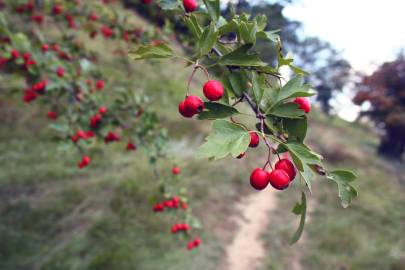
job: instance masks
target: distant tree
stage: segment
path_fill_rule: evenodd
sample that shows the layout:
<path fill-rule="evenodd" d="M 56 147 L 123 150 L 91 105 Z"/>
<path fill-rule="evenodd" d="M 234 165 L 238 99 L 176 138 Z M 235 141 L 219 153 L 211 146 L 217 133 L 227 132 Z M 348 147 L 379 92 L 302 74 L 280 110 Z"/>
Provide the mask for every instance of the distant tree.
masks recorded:
<path fill-rule="evenodd" d="M 359 90 L 353 101 L 359 105 L 368 102 L 371 106 L 366 110 L 362 111 L 361 117 L 367 116 L 375 122 L 377 126 L 384 130 L 380 145 L 378 149 L 379 153 L 392 158 L 398 159 L 402 159 L 405 149 L 405 58 L 403 54 L 394 61 L 385 63 L 378 68 L 372 75 L 364 77 L 358 87 Z"/>

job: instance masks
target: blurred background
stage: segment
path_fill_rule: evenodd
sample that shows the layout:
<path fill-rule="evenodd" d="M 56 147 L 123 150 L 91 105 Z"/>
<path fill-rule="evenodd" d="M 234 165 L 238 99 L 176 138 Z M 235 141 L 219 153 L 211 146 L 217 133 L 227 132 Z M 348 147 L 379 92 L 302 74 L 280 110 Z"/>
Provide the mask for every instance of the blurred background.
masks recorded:
<path fill-rule="evenodd" d="M 210 128 L 209 122 L 185 121 L 178 116 L 177 105 L 182 98 L 189 73 L 181 61 L 148 61 L 129 63 L 134 75 L 128 78 L 125 72 L 128 67 L 117 60 L 112 49 L 118 44 L 105 42 L 98 36 L 89 45 L 101 55 L 100 69 L 106 76 L 132 81 L 138 90 L 147 94 L 160 122 L 168 131 L 170 161 L 160 165 L 168 171 L 162 173 L 170 176 L 170 166 L 177 164 L 182 170 L 182 184 L 189 193 L 189 203 L 202 225 L 199 235 L 204 243 L 198 249 L 187 251 L 182 240 L 170 234 L 171 218 L 153 213 L 151 199 L 155 192 L 154 175 L 145 156 L 141 152 L 123 153 L 121 145 L 112 145 L 101 151 L 89 170 L 80 171 L 76 168 L 77 156 L 60 145 L 49 128 L 44 109 L 34 104 L 24 104 L 19 96 L 0 94 L 0 269 L 8 270 L 61 269 L 155 270 L 164 269 L 183 270 L 293 269 L 381 269 L 394 270 L 405 269 L 405 194 L 405 171 L 403 159 L 405 148 L 405 15 L 405 2 L 397 0 L 371 1 L 328 0 L 242 1 L 222 2 L 222 15 L 228 18 L 233 11 L 268 15 L 269 21 L 268 30 L 280 29 L 285 50 L 293 55 L 298 65 L 311 73 L 308 79 L 318 93 L 311 101 L 315 108 L 311 111 L 308 143 L 326 158 L 329 167 L 346 167 L 355 171 L 360 179 L 355 183 L 360 195 L 347 210 L 339 206 L 335 186 L 321 180 L 315 181 L 308 207 L 309 215 L 304 235 L 298 244 L 291 246 L 287 243 L 299 222 L 290 211 L 300 196 L 295 186 L 282 193 L 271 192 L 259 194 L 250 189 L 248 183 L 249 174 L 260 155 L 248 155 L 243 162 L 229 158 L 215 163 L 194 159 L 194 151 L 203 141 Z M 163 12 L 153 5 L 143 5 L 137 0 L 110 1 L 107 7 L 115 12 L 129 14 L 138 28 L 171 35 L 178 49 L 187 52 L 186 31 L 179 17 L 170 12 Z M 272 64 L 276 57 L 274 48 L 258 44 L 265 61 Z M 2 92 L 15 78 L 3 73 L 0 78 Z M 197 89 L 205 78 L 198 74 L 192 84 Z"/>

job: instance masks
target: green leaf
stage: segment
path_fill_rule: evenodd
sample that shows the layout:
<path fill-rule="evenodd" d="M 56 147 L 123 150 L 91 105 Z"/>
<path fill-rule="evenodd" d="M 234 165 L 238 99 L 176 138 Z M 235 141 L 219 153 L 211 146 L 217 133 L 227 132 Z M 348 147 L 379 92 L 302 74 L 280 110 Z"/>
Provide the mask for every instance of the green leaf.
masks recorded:
<path fill-rule="evenodd" d="M 146 45 L 138 47 L 137 49 L 129 52 L 128 54 L 131 59 L 136 60 L 146 59 L 157 58 L 168 58 L 174 56 L 174 52 L 173 51 L 168 45 L 164 44 L 160 44 L 156 45 Z"/>
<path fill-rule="evenodd" d="M 255 21 L 253 22 L 241 22 L 238 27 L 238 31 L 241 38 L 246 44 L 255 44 L 256 42 L 256 38 L 257 26 Z"/>
<path fill-rule="evenodd" d="M 239 97 L 243 95 L 241 94 L 246 90 L 247 84 L 243 77 L 243 76 L 241 73 L 233 72 L 228 76 L 229 80 L 229 81 L 232 87 L 232 89 L 235 95 Z"/>
<path fill-rule="evenodd" d="M 202 33 L 202 29 L 198 22 L 197 17 L 193 14 L 188 15 L 190 16 L 185 16 L 184 19 L 186 25 L 189 30 L 193 35 L 195 38 L 199 39 Z"/>
<path fill-rule="evenodd" d="M 297 158 L 297 162 L 294 162 L 298 169 L 303 172 L 304 170 L 304 164 L 313 165 L 320 165 L 321 163 L 321 156 L 315 153 L 310 149 L 303 144 L 301 143 L 290 142 L 290 143 L 283 144 L 288 150 L 292 156 Z"/>
<path fill-rule="evenodd" d="M 308 91 L 311 89 L 310 85 L 304 84 L 303 85 L 303 80 L 302 76 L 296 76 L 287 82 L 279 91 L 277 99 L 278 102 L 291 98 L 298 97 L 307 97 L 316 94 Z"/>
<path fill-rule="evenodd" d="M 211 51 L 215 44 L 217 40 L 218 36 L 218 32 L 216 31 L 215 24 L 212 22 L 204 31 L 201 36 L 197 44 L 198 52 L 198 58 L 199 58 L 207 54 Z"/>
<path fill-rule="evenodd" d="M 297 230 L 293 236 L 290 241 L 290 245 L 291 245 L 297 242 L 300 238 L 303 232 L 304 226 L 305 226 L 306 214 L 307 207 L 306 196 L 304 192 L 302 192 L 301 201 L 301 203 L 297 203 L 294 207 L 292 211 L 295 215 L 299 215 L 301 216 L 299 226 Z"/>
<path fill-rule="evenodd" d="M 263 39 L 276 43 L 280 38 L 278 34 L 277 33 L 281 31 L 279 30 L 274 30 L 272 31 L 261 31 L 257 32 L 257 38 Z"/>
<path fill-rule="evenodd" d="M 267 22 L 267 16 L 260 14 L 258 15 L 254 18 L 256 22 L 257 26 L 257 31 L 262 31 L 266 28 Z"/>
<path fill-rule="evenodd" d="M 198 119 L 202 120 L 209 119 L 215 119 L 226 118 L 239 113 L 235 108 L 224 104 L 219 103 L 205 102 L 205 105 L 206 111 L 201 112 L 198 116 Z"/>
<path fill-rule="evenodd" d="M 292 119 L 296 118 L 300 118 L 306 113 L 302 110 L 298 108 L 300 107 L 296 104 L 291 102 L 289 103 L 281 104 L 281 105 L 274 107 L 273 108 L 268 114 L 280 117 L 287 118 L 292 118 Z"/>
<path fill-rule="evenodd" d="M 219 59 L 218 64 L 226 65 L 231 66 L 249 66 L 253 67 L 258 66 L 266 66 L 267 64 L 262 61 L 257 54 L 248 54 L 249 49 L 253 46 L 251 44 L 247 44 L 238 48 L 232 52 L 227 54 L 223 56 Z"/>
<path fill-rule="evenodd" d="M 208 13 L 214 22 L 217 22 L 220 16 L 220 1 L 218 0 L 203 0 L 206 7 L 208 11 Z"/>
<path fill-rule="evenodd" d="M 215 120 L 213 123 L 213 130 L 206 139 L 206 141 L 198 150 L 196 154 L 197 158 L 207 158 L 211 160 L 216 160 L 224 158 L 230 154 L 235 157 L 246 151 L 250 142 L 250 136 L 248 132 L 244 128 L 239 125 L 230 122 L 225 120 Z"/>
<path fill-rule="evenodd" d="M 285 129 L 288 134 L 288 138 L 299 142 L 303 142 L 306 136 L 307 132 L 307 119 L 308 118 L 305 117 L 298 119 L 283 119 L 283 124 Z"/>
<path fill-rule="evenodd" d="M 265 88 L 264 86 L 265 76 L 257 74 L 257 72 L 252 72 L 252 88 L 254 97 L 256 104 L 260 104 L 263 97 L 264 89 Z"/>
<path fill-rule="evenodd" d="M 308 76 L 309 74 L 310 73 L 306 71 L 301 68 L 291 64 L 289 66 L 294 73 L 301 76 Z"/>
<path fill-rule="evenodd" d="M 358 196 L 358 192 L 357 191 L 351 184 L 351 182 L 355 181 L 357 177 L 353 172 L 344 170 L 337 170 L 330 172 L 327 178 L 334 181 L 338 186 L 338 191 L 341 202 L 342 207 L 346 208 L 351 203 L 352 199 Z"/>

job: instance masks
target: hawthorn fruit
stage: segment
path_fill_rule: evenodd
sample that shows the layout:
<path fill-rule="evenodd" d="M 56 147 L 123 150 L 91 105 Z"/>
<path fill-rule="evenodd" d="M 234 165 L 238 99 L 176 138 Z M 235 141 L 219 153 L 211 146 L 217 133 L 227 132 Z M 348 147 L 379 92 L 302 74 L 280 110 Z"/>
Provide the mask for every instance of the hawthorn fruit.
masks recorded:
<path fill-rule="evenodd" d="M 203 101 L 200 97 L 192 95 L 191 96 L 187 96 L 184 102 L 186 109 L 194 114 L 200 113 L 200 112 L 204 110 L 205 107 Z"/>
<path fill-rule="evenodd" d="M 249 147 L 254 148 L 258 146 L 260 141 L 259 136 L 256 132 L 251 131 L 250 133 L 249 131 L 250 136 L 250 140 Z"/>
<path fill-rule="evenodd" d="M 204 84 L 203 88 L 203 92 L 206 98 L 211 101 L 217 101 L 221 99 L 224 93 L 224 89 L 222 83 L 218 81 L 214 80 L 210 80 Z"/>
<path fill-rule="evenodd" d="M 283 170 L 279 169 L 275 169 L 268 174 L 268 178 L 269 182 L 274 188 L 278 190 L 282 190 L 286 189 L 289 185 L 290 181 L 290 176 Z"/>
<path fill-rule="evenodd" d="M 305 113 L 309 113 L 311 109 L 311 105 L 309 99 L 308 99 L 304 97 L 299 97 L 294 100 L 294 103 L 298 104 L 299 108 L 305 112 Z"/>
<path fill-rule="evenodd" d="M 293 181 L 296 175 L 296 169 L 292 162 L 288 159 L 281 159 L 275 164 L 275 168 L 278 169 L 284 170 L 289 176 L 290 177 L 290 181 Z"/>
<path fill-rule="evenodd" d="M 178 106 L 178 110 L 180 114 L 184 117 L 188 118 L 192 118 L 194 115 L 194 113 L 187 108 L 185 104 L 185 100 L 184 100 L 180 102 Z"/>
<path fill-rule="evenodd" d="M 181 170 L 178 166 L 176 166 L 172 168 L 172 174 L 176 175 L 180 174 Z"/>
<path fill-rule="evenodd" d="M 183 0 L 183 5 L 186 12 L 192 12 L 196 10 L 198 6 L 198 4 L 196 0 Z"/>
<path fill-rule="evenodd" d="M 257 190 L 262 190 L 266 188 L 269 182 L 269 177 L 268 172 L 267 172 L 261 168 L 257 168 L 251 172 L 250 181 L 251 186 Z"/>

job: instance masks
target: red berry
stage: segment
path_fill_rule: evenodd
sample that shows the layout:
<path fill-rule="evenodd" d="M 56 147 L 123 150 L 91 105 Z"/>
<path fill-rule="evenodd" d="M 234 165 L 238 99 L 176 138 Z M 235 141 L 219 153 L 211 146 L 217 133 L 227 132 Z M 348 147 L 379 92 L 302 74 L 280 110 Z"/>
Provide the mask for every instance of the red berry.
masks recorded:
<path fill-rule="evenodd" d="M 137 149 L 136 148 L 135 144 L 131 143 L 133 142 L 128 142 L 127 147 L 126 145 L 126 149 L 129 151 L 133 151 Z"/>
<path fill-rule="evenodd" d="M 63 7 L 61 5 L 57 4 L 58 5 L 53 6 L 52 12 L 54 13 L 52 14 L 58 15 L 62 13 L 63 11 Z"/>
<path fill-rule="evenodd" d="M 88 156 L 83 156 L 81 161 L 78 165 L 79 168 L 81 169 L 87 166 L 90 162 L 90 157 Z"/>
<path fill-rule="evenodd" d="M 23 58 L 26 62 L 27 61 L 29 60 L 31 56 L 30 53 L 26 52 L 23 54 Z"/>
<path fill-rule="evenodd" d="M 93 21 L 97 21 L 99 17 L 98 16 L 96 13 L 92 12 L 89 16 L 89 18 L 88 16 L 89 20 Z"/>
<path fill-rule="evenodd" d="M 43 52 L 47 52 L 49 49 L 49 45 L 47 44 L 43 44 L 41 48 L 41 49 Z"/>
<path fill-rule="evenodd" d="M 15 59 L 19 57 L 20 55 L 20 53 L 16 50 L 12 50 L 11 53 L 12 58 Z"/>
<path fill-rule="evenodd" d="M 287 188 L 290 182 L 290 178 L 288 174 L 284 170 L 278 169 L 276 169 L 269 173 L 269 181 L 272 186 L 276 189 L 281 190 L 283 190 Z"/>
<path fill-rule="evenodd" d="M 171 232 L 174 233 L 176 233 L 179 229 L 179 224 L 174 224 L 171 228 Z"/>
<path fill-rule="evenodd" d="M 186 97 L 184 104 L 188 111 L 195 113 L 193 114 L 199 113 L 204 110 L 205 107 L 203 102 L 201 98 L 200 97 L 191 95 L 191 96 Z"/>
<path fill-rule="evenodd" d="M 49 119 L 56 120 L 58 117 L 57 113 L 53 111 L 49 111 L 47 114 L 47 116 Z"/>
<path fill-rule="evenodd" d="M 90 121 L 90 126 L 94 128 L 99 127 L 97 126 L 101 123 L 102 117 L 100 114 L 95 114 L 95 115 L 91 117 L 89 123 Z"/>
<path fill-rule="evenodd" d="M 101 90 L 105 87 L 105 83 L 104 80 L 98 80 L 95 85 L 97 90 Z"/>
<path fill-rule="evenodd" d="M 104 138 L 105 143 L 111 143 L 109 142 L 119 141 L 120 139 L 119 135 L 115 133 L 110 131 L 110 132 L 107 133 L 107 134 Z"/>
<path fill-rule="evenodd" d="M 71 138 L 72 142 L 75 143 L 79 140 L 79 136 L 76 134 L 74 135 L 72 135 Z"/>
<path fill-rule="evenodd" d="M 258 190 L 262 190 L 266 188 L 269 182 L 268 176 L 269 178 L 268 172 L 267 172 L 261 168 L 256 168 L 251 174 L 250 178 L 250 182 L 253 188 L 257 189 Z"/>
<path fill-rule="evenodd" d="M 85 140 L 86 139 L 88 138 L 87 133 L 85 131 L 81 130 L 80 129 L 77 133 L 78 137 Z"/>
<path fill-rule="evenodd" d="M 162 212 L 164 209 L 164 205 L 160 203 L 158 203 L 154 205 L 153 210 L 155 212 Z"/>
<path fill-rule="evenodd" d="M 203 92 L 206 98 L 211 101 L 216 101 L 220 100 L 224 93 L 224 89 L 222 83 L 218 81 L 214 80 L 208 80 L 203 87 Z"/>
<path fill-rule="evenodd" d="M 111 28 L 106 26 L 102 26 L 101 29 L 100 29 L 104 37 L 107 38 L 111 37 L 113 33 L 113 30 Z"/>
<path fill-rule="evenodd" d="M 281 159 L 275 164 L 275 168 L 278 169 L 284 170 L 289 176 L 290 177 L 290 181 L 293 181 L 296 175 L 296 170 L 292 162 L 288 159 Z"/>
<path fill-rule="evenodd" d="M 180 174 L 181 170 L 179 167 L 176 166 L 172 168 L 172 174 L 176 175 L 179 174 Z"/>
<path fill-rule="evenodd" d="M 107 108 L 105 106 L 101 106 L 98 111 L 99 111 L 100 114 L 103 114 L 107 113 Z"/>
<path fill-rule="evenodd" d="M 180 101 L 178 108 L 180 114 L 184 117 L 189 118 L 193 117 L 194 113 L 192 111 L 188 110 L 186 106 L 185 105 L 185 100 L 181 102 Z"/>
<path fill-rule="evenodd" d="M 32 15 L 31 18 L 31 20 L 37 23 L 38 24 L 42 24 L 44 20 L 44 16 L 42 15 Z"/>
<path fill-rule="evenodd" d="M 87 131 L 86 134 L 87 138 L 91 138 L 95 136 L 95 133 L 94 132 L 90 130 L 91 131 Z"/>
<path fill-rule="evenodd" d="M 195 246 L 194 245 L 194 241 L 190 241 L 189 243 L 188 241 L 187 248 L 188 250 L 192 250 Z"/>
<path fill-rule="evenodd" d="M 145 4 L 149 4 L 153 1 L 151 0 L 142 0 L 142 3 Z"/>
<path fill-rule="evenodd" d="M 23 97 L 24 102 L 29 103 L 34 100 L 38 97 L 37 93 L 36 93 L 33 91 L 29 89 L 27 89 L 26 91 L 25 89 L 24 95 L 24 99 Z"/>
<path fill-rule="evenodd" d="M 63 77 L 64 75 L 64 68 L 62 67 L 58 67 L 56 72 L 58 77 Z"/>
<path fill-rule="evenodd" d="M 173 201 L 169 200 L 165 201 L 163 202 L 165 203 L 163 203 L 165 207 L 172 208 L 173 208 Z"/>
<path fill-rule="evenodd" d="M 259 135 L 255 132 L 251 131 L 250 133 L 249 131 L 250 137 L 250 142 L 249 147 L 255 148 L 256 147 L 259 145 Z"/>
<path fill-rule="evenodd" d="M 201 243 L 201 239 L 200 238 L 196 238 L 194 241 L 194 246 L 199 246 Z"/>
<path fill-rule="evenodd" d="M 192 12 L 196 10 L 198 6 L 198 4 L 196 0 L 183 0 L 183 4 L 184 8 L 186 11 L 187 12 Z"/>
<path fill-rule="evenodd" d="M 305 112 L 305 113 L 309 113 L 311 109 L 311 105 L 309 100 L 307 98 L 303 97 L 299 97 L 294 100 L 294 103 L 298 104 L 299 108 Z"/>
<path fill-rule="evenodd" d="M 183 210 L 184 209 L 187 209 L 188 207 L 187 203 L 186 202 L 182 202 L 181 206 Z"/>

